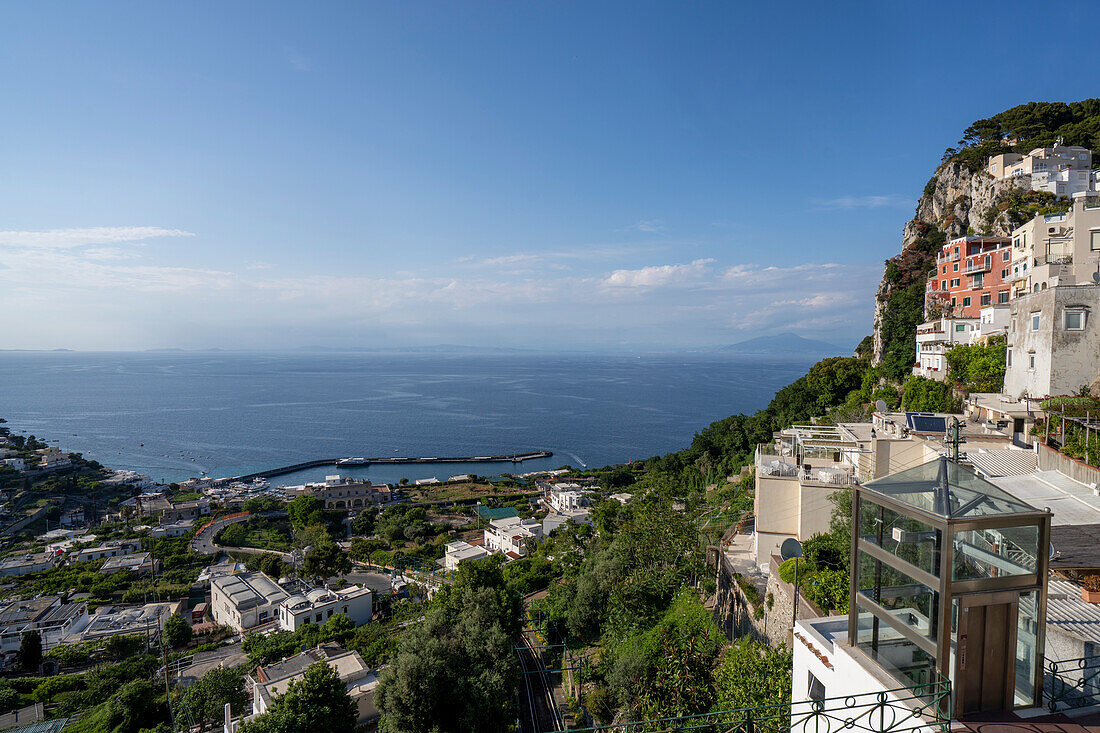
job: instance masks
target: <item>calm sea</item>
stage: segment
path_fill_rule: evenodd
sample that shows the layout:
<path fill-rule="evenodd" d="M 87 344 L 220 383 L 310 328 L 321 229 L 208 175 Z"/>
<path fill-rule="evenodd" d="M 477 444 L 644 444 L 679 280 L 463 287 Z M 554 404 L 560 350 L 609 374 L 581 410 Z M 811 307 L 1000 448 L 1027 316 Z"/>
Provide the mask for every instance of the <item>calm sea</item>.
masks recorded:
<path fill-rule="evenodd" d="M 388 482 L 472 472 L 484 475 L 572 466 L 599 466 L 649 457 L 687 446 L 695 432 L 718 418 L 763 407 L 776 390 L 804 373 L 811 360 L 776 362 L 712 356 L 495 356 L 256 353 L 126 353 L 0 352 L 0 413 L 13 431 L 36 435 L 112 467 L 136 470 L 170 482 L 197 475 L 232 476 L 321 457 L 411 455 L 482 455 L 548 448 L 555 457 L 521 464 L 371 466 L 357 469 L 325 467 L 279 478 L 278 483 L 298 483 L 336 472 Z"/>

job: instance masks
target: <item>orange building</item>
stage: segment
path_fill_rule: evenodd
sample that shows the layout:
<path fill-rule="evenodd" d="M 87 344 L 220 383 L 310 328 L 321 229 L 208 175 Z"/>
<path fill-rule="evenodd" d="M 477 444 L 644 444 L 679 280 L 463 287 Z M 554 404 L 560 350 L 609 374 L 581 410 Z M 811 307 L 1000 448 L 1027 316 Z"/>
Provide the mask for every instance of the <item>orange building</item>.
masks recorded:
<path fill-rule="evenodd" d="M 958 317 L 977 318 L 983 306 L 1008 303 L 1010 298 L 1010 287 L 1011 239 L 1006 237 L 962 237 L 948 242 L 937 256 L 935 274 L 929 278 L 926 288 L 927 298 L 940 300 L 944 307 L 944 314 Z"/>

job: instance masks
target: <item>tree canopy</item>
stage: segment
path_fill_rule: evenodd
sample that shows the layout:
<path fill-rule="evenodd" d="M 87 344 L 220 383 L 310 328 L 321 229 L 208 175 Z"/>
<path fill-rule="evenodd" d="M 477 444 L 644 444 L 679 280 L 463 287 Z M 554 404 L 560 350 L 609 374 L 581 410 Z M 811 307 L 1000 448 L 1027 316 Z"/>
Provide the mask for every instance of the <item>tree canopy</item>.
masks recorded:
<path fill-rule="evenodd" d="M 356 705 L 347 692 L 346 686 L 334 668 L 322 661 L 312 665 L 307 669 L 302 679 L 291 682 L 286 692 L 275 697 L 267 711 L 253 719 L 245 722 L 238 728 L 239 733 L 281 733 L 300 732 L 351 733 L 354 729 L 358 718 Z"/>

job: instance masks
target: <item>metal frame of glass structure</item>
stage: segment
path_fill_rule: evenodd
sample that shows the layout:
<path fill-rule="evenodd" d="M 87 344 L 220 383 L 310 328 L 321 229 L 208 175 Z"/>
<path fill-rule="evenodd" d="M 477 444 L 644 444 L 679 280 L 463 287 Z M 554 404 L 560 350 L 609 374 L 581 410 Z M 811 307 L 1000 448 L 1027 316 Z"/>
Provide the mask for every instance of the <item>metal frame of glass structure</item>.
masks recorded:
<path fill-rule="evenodd" d="M 956 694 L 956 709 L 962 712 L 958 694 L 968 694 L 956 678 L 956 657 L 966 666 L 966 636 L 959 645 L 960 616 L 986 603 L 981 612 L 998 603 L 1000 612 L 1008 613 L 1002 650 L 989 649 L 1006 656 L 1005 709 L 1030 707 L 1042 704 L 1043 653 L 1051 514 L 1031 507 L 944 456 L 928 463 L 853 487 L 849 643 L 904 683 L 925 684 L 940 675 L 952 681 Z M 983 641 L 973 643 L 972 654 L 985 649 Z"/>

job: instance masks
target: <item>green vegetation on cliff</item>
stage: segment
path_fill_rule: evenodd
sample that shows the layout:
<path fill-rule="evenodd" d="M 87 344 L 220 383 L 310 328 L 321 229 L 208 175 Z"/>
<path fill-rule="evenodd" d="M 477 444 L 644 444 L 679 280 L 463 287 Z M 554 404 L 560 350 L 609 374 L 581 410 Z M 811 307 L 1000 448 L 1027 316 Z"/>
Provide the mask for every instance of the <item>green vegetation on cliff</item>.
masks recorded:
<path fill-rule="evenodd" d="M 978 120 L 968 127 L 956 147 L 949 147 L 943 159 L 960 162 L 972 172 L 984 169 L 989 156 L 1005 152 L 1025 153 L 1035 148 L 1052 146 L 1060 136 L 1067 145 L 1079 145 L 1093 149 L 1100 148 L 1100 99 L 1092 98 L 1074 102 L 1031 102 L 1014 107 L 985 119 Z M 1016 141 L 1011 146 L 1005 143 L 1010 139 Z"/>

